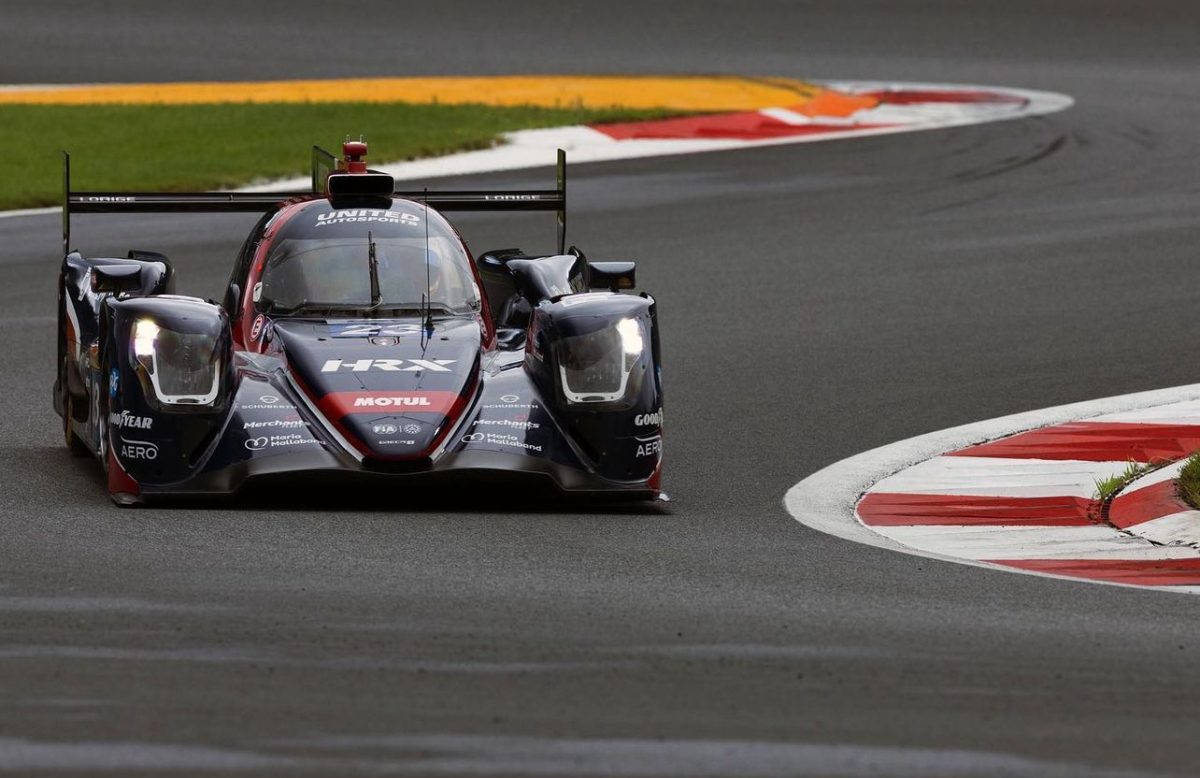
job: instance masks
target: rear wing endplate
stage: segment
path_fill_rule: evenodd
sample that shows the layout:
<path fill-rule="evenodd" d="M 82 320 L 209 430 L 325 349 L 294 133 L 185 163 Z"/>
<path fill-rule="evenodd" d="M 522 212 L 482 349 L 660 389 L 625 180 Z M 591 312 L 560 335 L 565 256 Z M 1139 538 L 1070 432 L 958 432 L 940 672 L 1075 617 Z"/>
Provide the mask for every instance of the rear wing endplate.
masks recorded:
<path fill-rule="evenodd" d="M 265 213 L 290 200 L 325 194 L 325 182 L 330 174 L 338 172 L 337 158 L 315 145 L 312 154 L 312 191 L 240 192 L 203 192 L 179 193 L 72 191 L 70 175 L 70 155 L 63 150 L 63 180 L 62 225 L 64 255 L 70 252 L 71 215 L 83 213 Z M 566 202 L 566 170 L 565 151 L 558 149 L 556 189 L 530 190 L 454 190 L 438 191 L 416 190 L 394 191 L 394 195 L 422 202 L 438 211 L 557 211 L 558 254 L 565 254 Z"/>

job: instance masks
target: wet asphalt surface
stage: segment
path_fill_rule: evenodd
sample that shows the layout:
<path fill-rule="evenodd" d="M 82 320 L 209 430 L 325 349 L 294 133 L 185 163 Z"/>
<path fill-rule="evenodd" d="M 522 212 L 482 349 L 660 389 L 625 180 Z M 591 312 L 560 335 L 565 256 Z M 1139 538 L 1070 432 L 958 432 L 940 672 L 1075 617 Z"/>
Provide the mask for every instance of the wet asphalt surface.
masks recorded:
<path fill-rule="evenodd" d="M 0 420 L 0 770 L 174 774 L 798 775 L 1192 775 L 1200 758 L 1200 599 L 977 570 L 856 545 L 803 528 L 782 509 L 782 495 L 796 480 L 840 458 L 905 437 L 1015 411 L 1195 381 L 1196 234 L 1200 233 L 1200 9 L 1190 3 L 1018 2 L 553 4 L 549 3 L 327 4 L 48 3 L 7 8 L 0 26 L 0 83 L 530 72 L 707 72 L 995 84 L 1067 92 L 1077 107 L 1049 117 L 921 134 L 574 167 L 570 237 L 594 258 L 638 258 L 640 284 L 659 297 L 664 330 L 669 508 L 617 511 L 433 495 L 330 493 L 240 504 L 123 511 L 109 504 L 97 468 L 68 458 L 51 407 L 58 216 L 0 220 Z M 85 217 L 76 222 L 75 243 L 90 254 L 158 249 L 177 261 L 181 291 L 216 297 L 252 217 Z M 551 248 L 551 217 L 468 216 L 459 220 L 473 248 Z M 454 181 L 454 186 L 547 185 L 550 169 Z"/>

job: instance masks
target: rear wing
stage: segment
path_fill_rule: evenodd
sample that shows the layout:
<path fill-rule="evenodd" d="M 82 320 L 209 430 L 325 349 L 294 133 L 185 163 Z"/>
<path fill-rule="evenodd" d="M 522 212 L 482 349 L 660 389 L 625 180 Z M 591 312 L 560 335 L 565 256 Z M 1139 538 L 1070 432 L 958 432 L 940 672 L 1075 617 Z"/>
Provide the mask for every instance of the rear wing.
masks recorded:
<path fill-rule="evenodd" d="M 63 151 L 63 181 L 62 226 L 64 255 L 70 252 L 71 215 L 83 213 L 208 213 L 266 212 L 291 199 L 325 194 L 328 177 L 343 170 L 335 156 L 315 145 L 312 152 L 312 191 L 170 193 L 75 191 L 71 189 L 69 153 Z M 394 195 L 422 202 L 438 211 L 557 211 L 558 254 L 565 254 L 566 202 L 566 170 L 565 151 L 558 149 L 556 164 L 556 189 L 526 190 L 449 190 L 439 191 L 417 190 L 393 191 Z"/>

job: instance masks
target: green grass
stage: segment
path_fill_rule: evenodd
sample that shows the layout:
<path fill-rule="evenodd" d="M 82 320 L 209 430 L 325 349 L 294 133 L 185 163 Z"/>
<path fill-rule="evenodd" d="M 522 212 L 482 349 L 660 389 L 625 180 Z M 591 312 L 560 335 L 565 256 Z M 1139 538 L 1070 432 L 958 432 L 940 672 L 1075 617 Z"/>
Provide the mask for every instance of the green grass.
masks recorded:
<path fill-rule="evenodd" d="M 1177 482 L 1178 493 L 1181 499 L 1193 508 L 1200 509 L 1200 452 L 1196 452 L 1189 457 L 1180 472 Z"/>
<path fill-rule="evenodd" d="M 1097 496 L 1100 501 L 1105 502 L 1109 501 L 1123 488 L 1138 478 L 1161 467 L 1166 463 L 1162 461 L 1154 461 L 1147 463 L 1142 463 L 1130 460 L 1122 473 L 1095 482 L 1097 490 Z"/>
<path fill-rule="evenodd" d="M 5 156 L 4 174 L 0 176 L 0 209 L 54 205 L 60 201 L 61 177 L 60 149 L 71 152 L 73 190 L 148 190 L 177 191 L 233 187 L 265 179 L 304 175 L 309 171 L 311 145 L 320 145 L 337 154 L 344 136 L 364 134 L 370 144 L 370 161 L 380 163 L 490 147 L 504 131 L 595 122 L 659 118 L 676 112 L 636 110 L 421 104 L 314 103 L 310 104 L 224 104 L 220 105 L 54 106 L 0 105 L 0 144 Z"/>

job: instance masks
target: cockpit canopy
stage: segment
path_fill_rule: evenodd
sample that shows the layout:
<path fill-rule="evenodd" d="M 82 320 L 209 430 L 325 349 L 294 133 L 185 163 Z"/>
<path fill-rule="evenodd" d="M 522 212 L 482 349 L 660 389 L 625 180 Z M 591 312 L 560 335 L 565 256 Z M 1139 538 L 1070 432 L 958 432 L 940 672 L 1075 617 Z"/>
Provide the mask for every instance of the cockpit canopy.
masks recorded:
<path fill-rule="evenodd" d="M 479 309 L 480 297 L 465 249 L 457 236 L 438 214 L 410 201 L 394 200 L 390 208 L 335 208 L 326 200 L 315 200 L 289 216 L 273 237 L 258 287 L 253 291 L 257 310 L 275 315 L 295 315 L 351 312 L 377 312 L 382 315 L 420 311 L 427 297 L 433 312 L 464 313 Z"/>

